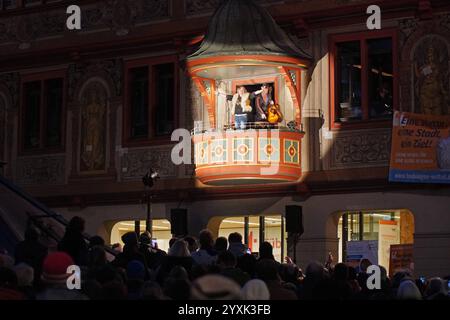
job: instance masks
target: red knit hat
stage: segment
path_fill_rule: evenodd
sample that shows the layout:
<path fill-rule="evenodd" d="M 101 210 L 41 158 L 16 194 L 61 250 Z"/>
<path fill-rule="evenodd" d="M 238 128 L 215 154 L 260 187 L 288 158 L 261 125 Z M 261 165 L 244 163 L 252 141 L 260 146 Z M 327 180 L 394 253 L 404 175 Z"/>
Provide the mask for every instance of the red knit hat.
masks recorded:
<path fill-rule="evenodd" d="M 47 283 L 65 283 L 70 274 L 67 273 L 67 268 L 72 265 L 74 265 L 74 261 L 69 254 L 62 252 L 55 252 L 51 253 L 44 259 L 43 266 L 42 280 Z"/>

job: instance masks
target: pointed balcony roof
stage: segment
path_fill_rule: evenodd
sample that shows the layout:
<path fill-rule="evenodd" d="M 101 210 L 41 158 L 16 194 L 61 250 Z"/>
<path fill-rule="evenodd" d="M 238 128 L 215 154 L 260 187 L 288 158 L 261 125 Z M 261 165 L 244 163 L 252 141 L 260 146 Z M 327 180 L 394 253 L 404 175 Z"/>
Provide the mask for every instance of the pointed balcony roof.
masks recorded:
<path fill-rule="evenodd" d="M 206 35 L 198 50 L 189 56 L 188 60 L 195 60 L 203 58 L 222 56 L 247 56 L 252 55 L 282 56 L 306 60 L 310 59 L 309 55 L 296 46 L 293 42 L 275 21 L 266 9 L 252 0 L 222 0 L 221 4 L 216 10 L 209 23 Z"/>

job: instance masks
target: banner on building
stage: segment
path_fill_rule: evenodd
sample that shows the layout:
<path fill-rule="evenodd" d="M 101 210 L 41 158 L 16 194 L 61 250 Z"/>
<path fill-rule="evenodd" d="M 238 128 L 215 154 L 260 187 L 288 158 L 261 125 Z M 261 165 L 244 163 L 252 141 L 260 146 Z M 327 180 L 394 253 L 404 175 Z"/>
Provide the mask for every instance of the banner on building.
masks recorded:
<path fill-rule="evenodd" d="M 358 267 L 361 259 L 367 259 L 373 264 L 378 264 L 378 241 L 374 240 L 375 241 L 366 240 L 364 241 L 351 241 L 347 242 L 347 252 L 346 261 L 347 265 L 354 267 Z"/>
<path fill-rule="evenodd" d="M 393 182 L 424 183 L 450 183 L 450 116 L 440 116 L 416 114 L 396 111 L 394 115 L 392 135 L 392 147 L 389 180 Z"/>
<path fill-rule="evenodd" d="M 390 255 L 389 274 L 392 275 L 397 271 L 405 269 L 412 271 L 414 271 L 413 256 L 413 244 L 403 244 L 399 245 L 391 245 L 390 250 Z"/>
<path fill-rule="evenodd" d="M 397 221 L 385 220 L 379 220 L 378 243 L 378 264 L 379 264 L 389 270 L 390 262 L 390 249 L 392 245 L 400 244 L 400 230 L 399 225 Z"/>

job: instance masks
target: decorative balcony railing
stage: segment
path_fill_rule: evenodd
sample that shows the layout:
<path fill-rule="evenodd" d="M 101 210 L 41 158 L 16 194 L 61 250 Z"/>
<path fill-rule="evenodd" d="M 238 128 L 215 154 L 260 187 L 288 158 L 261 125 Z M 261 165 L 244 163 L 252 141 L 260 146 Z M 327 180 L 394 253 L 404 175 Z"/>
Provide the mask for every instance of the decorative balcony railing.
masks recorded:
<path fill-rule="evenodd" d="M 196 176 L 203 184 L 216 186 L 231 185 L 247 185 L 296 182 L 300 179 L 302 173 L 301 164 L 301 141 L 304 135 L 303 131 L 281 127 L 276 129 L 270 128 L 266 129 L 228 130 L 218 132 L 208 131 L 194 132 L 193 137 L 195 153 Z"/>

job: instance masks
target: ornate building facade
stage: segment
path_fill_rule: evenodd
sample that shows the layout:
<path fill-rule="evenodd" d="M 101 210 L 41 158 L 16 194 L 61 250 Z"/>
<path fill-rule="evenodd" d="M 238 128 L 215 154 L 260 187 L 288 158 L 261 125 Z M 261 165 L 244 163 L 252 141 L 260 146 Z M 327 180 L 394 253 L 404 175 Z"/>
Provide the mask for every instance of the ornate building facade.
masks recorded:
<path fill-rule="evenodd" d="M 439 275 L 450 270 L 450 189 L 444 186 L 392 184 L 388 182 L 392 119 L 392 110 L 441 115 L 450 115 L 450 6 L 448 1 L 428 0 L 377 1 L 382 11 L 382 29 L 368 31 L 366 8 L 374 1 L 302 0 L 256 0 L 274 19 L 288 37 L 308 58 L 304 65 L 269 77 L 286 118 L 301 124 L 304 132 L 298 151 L 302 177 L 295 181 L 212 186 L 199 181 L 193 164 L 175 165 L 170 158 L 174 144 L 170 136 L 176 128 L 195 129 L 196 123 L 208 124 L 208 130 L 216 125 L 218 80 L 192 74 L 187 59 L 204 39 L 208 24 L 220 0 L 135 0 L 79 1 L 82 12 L 82 30 L 70 31 L 65 28 L 66 8 L 61 1 L 0 1 L 0 161 L 5 161 L 4 175 L 46 204 L 67 217 L 78 215 L 86 218 L 90 233 L 103 235 L 109 243 L 115 241 L 120 228 L 127 229 L 127 222 L 145 220 L 144 188 L 142 178 L 150 167 L 156 168 L 162 178 L 153 189 L 152 217 L 161 220 L 160 232 L 174 207 L 188 209 L 189 233 L 196 234 L 207 226 L 217 235 L 226 233 L 226 228 L 235 230 L 272 222 L 283 229 L 285 207 L 292 204 L 303 205 L 305 231 L 296 249 L 301 266 L 313 260 L 323 261 L 329 252 L 342 259 L 347 241 L 371 239 L 374 214 L 400 218 L 401 244 L 413 243 L 415 271 L 421 275 Z M 223 89 L 230 94 L 241 83 L 255 86 L 268 81 L 267 75 L 251 83 L 248 77 L 223 83 Z M 293 247 L 288 243 L 280 255 L 292 254 Z M 274 237 L 284 243 L 284 229 Z"/>

